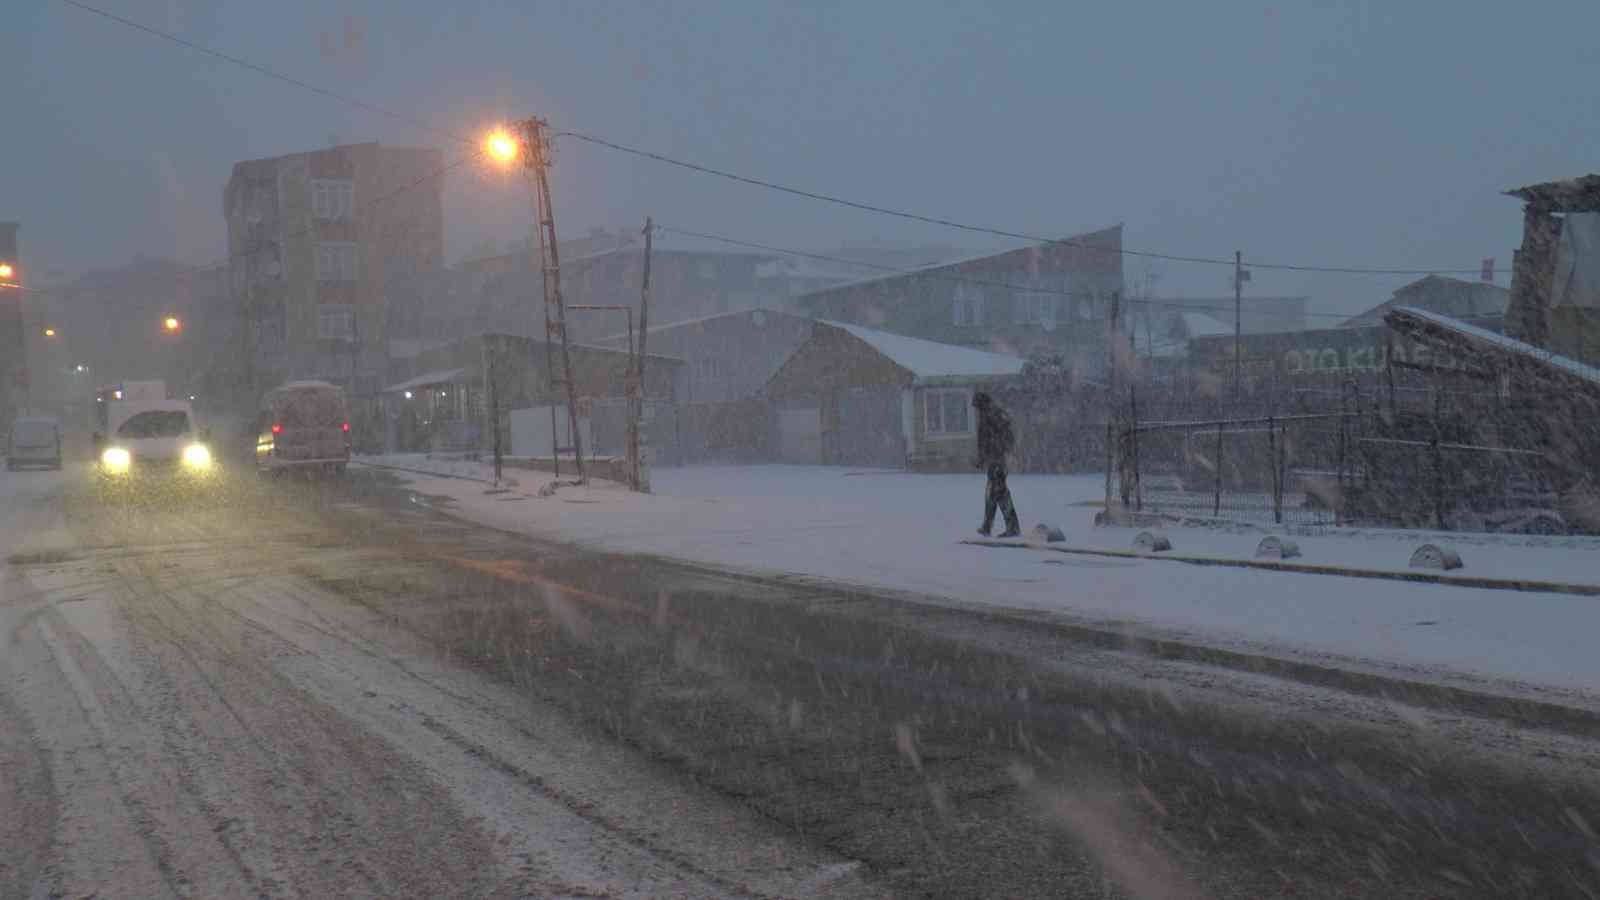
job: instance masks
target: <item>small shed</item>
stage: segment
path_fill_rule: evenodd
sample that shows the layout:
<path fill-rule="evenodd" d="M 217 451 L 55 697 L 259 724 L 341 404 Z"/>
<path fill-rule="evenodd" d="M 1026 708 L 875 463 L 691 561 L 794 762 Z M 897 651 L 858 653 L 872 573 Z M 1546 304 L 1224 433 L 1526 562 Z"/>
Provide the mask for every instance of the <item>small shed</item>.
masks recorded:
<path fill-rule="evenodd" d="M 1024 361 L 1019 357 L 903 336 L 852 324 L 820 320 L 810 337 L 769 380 L 763 393 L 775 407 L 777 457 L 782 462 L 839 465 L 903 466 L 923 470 L 967 469 L 976 451 L 976 422 L 970 403 L 974 391 L 997 387 L 1021 374 Z"/>

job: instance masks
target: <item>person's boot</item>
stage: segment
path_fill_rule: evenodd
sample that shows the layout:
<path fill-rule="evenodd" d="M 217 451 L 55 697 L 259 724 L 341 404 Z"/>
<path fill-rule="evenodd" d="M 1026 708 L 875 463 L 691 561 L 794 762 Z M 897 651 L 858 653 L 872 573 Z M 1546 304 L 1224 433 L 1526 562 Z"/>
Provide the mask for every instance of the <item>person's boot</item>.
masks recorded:
<path fill-rule="evenodd" d="M 1008 526 L 1006 530 L 1002 532 L 999 536 L 1000 539 L 1005 539 L 1019 537 L 1021 534 L 1019 526 Z"/>
<path fill-rule="evenodd" d="M 986 538 L 991 537 L 991 526 L 986 524 L 977 529 L 977 533 L 981 536 Z"/>

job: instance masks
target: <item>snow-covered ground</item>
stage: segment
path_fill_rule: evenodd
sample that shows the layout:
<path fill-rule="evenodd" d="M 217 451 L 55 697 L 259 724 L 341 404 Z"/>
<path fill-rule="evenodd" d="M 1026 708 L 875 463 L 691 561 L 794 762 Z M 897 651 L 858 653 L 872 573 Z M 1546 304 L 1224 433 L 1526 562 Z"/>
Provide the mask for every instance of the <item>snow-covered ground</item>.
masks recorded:
<path fill-rule="evenodd" d="M 1600 598 L 1196 566 L 1157 560 L 1100 558 L 963 545 L 980 520 L 984 480 L 978 474 L 934 475 L 819 467 L 757 466 L 659 469 L 653 473 L 654 495 L 637 495 L 611 484 L 562 488 L 549 498 L 535 496 L 549 474 L 508 469 L 512 492 L 486 495 L 484 483 L 408 475 L 418 493 L 450 497 L 455 514 L 493 526 L 623 552 L 645 552 L 749 570 L 803 574 L 946 597 L 959 601 L 1041 610 L 1083 619 L 1123 621 L 1193 641 L 1322 656 L 1381 666 L 1440 667 L 1456 673 L 1600 691 L 1600 655 L 1592 650 L 1600 627 Z M 1600 582 L 1600 541 L 1450 536 L 1473 574 Z M 1042 520 L 1063 528 L 1069 544 L 1128 548 L 1133 530 L 1093 528 L 1093 505 L 1102 497 L 1103 481 L 1097 476 L 1016 476 L 1010 482 L 1026 528 Z M 1296 536 L 1309 562 L 1405 570 L 1413 546 L 1430 536 L 1384 531 Z M 1169 532 L 1178 552 L 1250 558 L 1262 533 L 1179 528 Z M 481 478 L 488 467 L 473 463 L 390 458 L 375 461 Z"/>

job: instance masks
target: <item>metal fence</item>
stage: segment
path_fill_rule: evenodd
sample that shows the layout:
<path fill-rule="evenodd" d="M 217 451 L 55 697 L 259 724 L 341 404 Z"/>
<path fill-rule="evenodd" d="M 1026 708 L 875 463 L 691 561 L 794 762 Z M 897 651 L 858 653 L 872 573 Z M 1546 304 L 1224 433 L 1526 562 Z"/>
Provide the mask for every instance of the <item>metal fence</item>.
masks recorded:
<path fill-rule="evenodd" d="M 1145 403 L 1165 415 L 1141 417 L 1136 393 L 1115 418 L 1113 497 L 1124 509 L 1194 519 L 1283 524 L 1364 524 L 1445 529 L 1560 533 L 1576 527 L 1562 512 L 1558 474 L 1535 429 L 1521 423 L 1493 393 L 1394 389 L 1366 391 L 1355 386 L 1311 402 L 1285 396 L 1257 398 L 1256 408 L 1314 410 L 1203 417 L 1173 416 L 1186 410 L 1180 402 Z"/>
<path fill-rule="evenodd" d="M 1338 516 L 1339 487 L 1348 477 L 1348 416 L 1334 413 L 1142 422 L 1120 430 L 1116 489 L 1125 508 L 1184 516 L 1281 523 L 1333 523 Z"/>

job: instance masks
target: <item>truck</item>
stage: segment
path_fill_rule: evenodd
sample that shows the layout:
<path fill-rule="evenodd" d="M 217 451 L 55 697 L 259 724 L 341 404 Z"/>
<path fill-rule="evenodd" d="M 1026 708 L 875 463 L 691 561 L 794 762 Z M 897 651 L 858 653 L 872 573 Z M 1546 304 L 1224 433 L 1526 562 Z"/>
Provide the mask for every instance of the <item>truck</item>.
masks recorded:
<path fill-rule="evenodd" d="M 97 443 L 113 433 L 129 418 L 139 412 L 168 404 L 169 400 L 165 383 L 161 380 L 140 380 L 136 381 L 121 381 L 102 386 L 97 389 L 95 414 L 96 420 L 95 434 Z"/>

